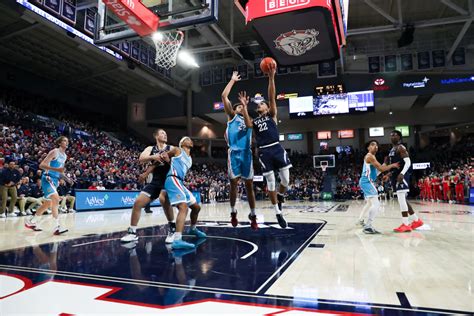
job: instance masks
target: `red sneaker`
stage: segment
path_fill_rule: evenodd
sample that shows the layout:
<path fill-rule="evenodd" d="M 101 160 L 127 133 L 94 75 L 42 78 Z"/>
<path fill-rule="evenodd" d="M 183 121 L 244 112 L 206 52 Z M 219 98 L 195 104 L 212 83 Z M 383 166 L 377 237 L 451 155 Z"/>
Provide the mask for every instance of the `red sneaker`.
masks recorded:
<path fill-rule="evenodd" d="M 411 229 L 414 230 L 422 226 L 423 226 L 424 223 L 423 222 L 421 219 L 416 220 L 418 221 L 413 221 L 410 226 L 411 226 Z"/>
<path fill-rule="evenodd" d="M 402 233 L 403 232 L 411 232 L 412 230 L 411 226 L 403 224 L 402 223 L 399 227 L 394 229 L 394 232 Z"/>
<path fill-rule="evenodd" d="M 257 219 L 256 215 L 253 215 L 249 214 L 249 219 L 251 223 L 250 224 L 252 230 L 258 230 L 258 226 Z"/>
<path fill-rule="evenodd" d="M 238 224 L 237 213 L 235 212 L 231 212 L 231 223 L 233 227 L 236 227 Z"/>

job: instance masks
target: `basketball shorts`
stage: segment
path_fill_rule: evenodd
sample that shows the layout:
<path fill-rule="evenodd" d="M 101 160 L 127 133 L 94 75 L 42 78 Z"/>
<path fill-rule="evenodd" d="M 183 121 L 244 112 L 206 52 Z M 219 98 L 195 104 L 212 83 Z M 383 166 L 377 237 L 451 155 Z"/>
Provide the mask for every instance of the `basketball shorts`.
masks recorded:
<path fill-rule="evenodd" d="M 293 167 L 287 153 L 281 145 L 282 144 L 276 144 L 273 146 L 259 149 L 259 159 L 262 169 L 262 175 L 268 174 L 274 171 L 278 171 L 283 169 L 287 169 Z"/>
<path fill-rule="evenodd" d="M 150 198 L 152 201 L 157 199 L 163 189 L 163 184 L 156 181 L 152 181 L 143 188 L 141 192 L 143 194 Z"/>
<path fill-rule="evenodd" d="M 59 179 L 47 175 L 43 175 L 41 179 L 41 183 L 42 187 L 41 187 L 44 193 L 44 198 L 49 200 L 52 194 L 57 194 L 57 190 L 56 188 L 58 187 Z"/>
<path fill-rule="evenodd" d="M 361 179 L 361 180 L 359 183 L 359 185 L 364 195 L 364 198 L 367 199 L 369 198 L 378 196 L 378 192 L 374 183 L 370 181 Z"/>
<path fill-rule="evenodd" d="M 397 176 L 393 176 L 391 180 L 393 189 L 396 192 L 408 192 L 410 191 L 409 187 L 410 175 L 411 177 L 410 173 L 406 173 L 402 182 L 401 183 L 397 183 Z"/>
<path fill-rule="evenodd" d="M 252 150 L 247 150 L 237 151 L 229 149 L 228 152 L 228 173 L 230 179 L 234 179 L 240 177 L 244 179 L 253 179 L 253 173 L 254 175 L 253 167 Z"/>
<path fill-rule="evenodd" d="M 197 202 L 195 198 L 191 192 L 185 187 L 182 180 L 177 178 L 173 176 L 167 176 L 165 183 L 165 188 L 171 205 L 174 206 L 181 203 L 186 203 L 189 207 Z"/>

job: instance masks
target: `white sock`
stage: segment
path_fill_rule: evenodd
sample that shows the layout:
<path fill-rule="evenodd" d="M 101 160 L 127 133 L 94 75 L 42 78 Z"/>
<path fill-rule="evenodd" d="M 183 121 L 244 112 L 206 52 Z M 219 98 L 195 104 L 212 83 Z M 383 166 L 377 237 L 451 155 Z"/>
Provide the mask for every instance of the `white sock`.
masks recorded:
<path fill-rule="evenodd" d="M 59 218 L 56 218 L 55 221 L 57 227 L 61 226 L 60 225 L 59 222 Z"/>
<path fill-rule="evenodd" d="M 38 223 L 40 220 L 41 216 L 35 215 L 34 215 L 31 220 L 33 223 Z"/>
<path fill-rule="evenodd" d="M 182 238 L 182 233 L 181 232 L 177 232 L 176 231 L 174 240 L 181 240 Z"/>
<path fill-rule="evenodd" d="M 237 213 L 237 209 L 236 211 L 235 206 L 231 206 L 231 213 Z"/>
<path fill-rule="evenodd" d="M 364 219 L 365 217 L 366 212 L 370 209 L 371 205 L 370 199 L 369 201 L 368 199 L 362 210 L 359 217 L 359 221 Z"/>
<path fill-rule="evenodd" d="M 415 212 L 413 215 L 409 215 L 408 217 L 410 222 L 417 221 L 418 221 L 418 217 Z"/>
<path fill-rule="evenodd" d="M 278 209 L 278 204 L 275 204 L 274 206 L 273 204 L 276 214 L 281 214 L 281 212 L 279 208 Z"/>
<path fill-rule="evenodd" d="M 379 200 L 378 202 L 378 197 L 373 197 L 375 198 L 371 198 L 371 206 L 369 210 L 369 213 L 367 222 L 367 226 L 371 226 L 375 217 L 378 212 L 380 205 Z"/>
<path fill-rule="evenodd" d="M 138 226 L 130 226 L 130 229 L 135 233 L 136 233 L 137 227 Z"/>
<path fill-rule="evenodd" d="M 408 217 L 402 217 L 402 220 L 403 224 L 408 225 L 409 225 L 409 221 Z"/>
<path fill-rule="evenodd" d="M 256 215 L 255 210 L 256 209 L 250 209 L 250 212 L 252 216 Z"/>

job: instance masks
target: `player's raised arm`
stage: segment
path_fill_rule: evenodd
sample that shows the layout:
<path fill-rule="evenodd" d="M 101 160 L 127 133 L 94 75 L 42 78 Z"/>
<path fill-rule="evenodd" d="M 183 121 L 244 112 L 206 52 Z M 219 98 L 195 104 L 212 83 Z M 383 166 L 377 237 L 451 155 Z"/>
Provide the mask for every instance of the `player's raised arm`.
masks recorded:
<path fill-rule="evenodd" d="M 224 109 L 227 115 L 229 120 L 233 118 L 235 114 L 234 109 L 233 111 L 232 105 L 228 97 L 232 88 L 235 83 L 236 82 L 241 80 L 240 76 L 237 71 L 233 71 L 232 77 L 228 84 L 226 86 L 221 95 L 221 98 L 224 105 Z"/>
<path fill-rule="evenodd" d="M 248 97 L 245 91 L 241 91 L 239 94 L 239 101 L 242 105 L 242 114 L 244 118 L 245 124 L 247 128 L 253 128 L 253 123 L 251 118 L 248 113 L 248 108 L 247 108 L 249 101 L 249 95 Z"/>
<path fill-rule="evenodd" d="M 390 170 L 394 168 L 399 168 L 399 164 L 398 163 L 387 165 L 381 165 L 377 160 L 375 156 L 369 153 L 366 157 L 366 161 L 373 165 L 380 173 L 385 172 Z"/>
<path fill-rule="evenodd" d="M 269 69 L 269 74 L 268 72 L 269 80 L 268 90 L 269 114 L 270 114 L 272 118 L 276 120 L 277 116 L 276 95 L 275 80 L 276 68 L 276 64 L 271 63 L 268 65 Z"/>

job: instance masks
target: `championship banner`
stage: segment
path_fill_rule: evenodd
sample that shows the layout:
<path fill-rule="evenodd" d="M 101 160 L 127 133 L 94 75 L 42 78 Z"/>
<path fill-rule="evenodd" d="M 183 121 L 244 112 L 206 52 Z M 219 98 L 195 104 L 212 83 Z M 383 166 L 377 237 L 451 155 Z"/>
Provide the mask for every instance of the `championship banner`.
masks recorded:
<path fill-rule="evenodd" d="M 92 35 L 94 35 L 95 29 L 95 17 L 96 13 L 92 10 L 91 9 L 87 9 L 85 10 L 84 23 L 84 31 L 89 34 Z"/>
<path fill-rule="evenodd" d="M 59 15 L 60 13 L 61 4 L 61 0 L 44 0 L 44 7 L 56 14 Z"/>
<path fill-rule="evenodd" d="M 441 67 L 445 67 L 446 63 L 446 54 L 444 50 L 436 50 L 432 51 L 432 60 L 433 66 L 434 68 Z"/>
<path fill-rule="evenodd" d="M 228 82 L 231 80 L 233 74 L 234 68 L 233 66 L 228 66 L 230 67 L 226 67 L 225 72 L 225 81 Z"/>
<path fill-rule="evenodd" d="M 62 11 L 61 15 L 62 15 L 64 19 L 74 24 L 76 23 L 77 10 L 76 9 L 76 0 L 63 0 L 62 7 Z"/>
<path fill-rule="evenodd" d="M 140 48 L 140 62 L 145 65 L 148 65 L 148 51 L 147 46 L 143 45 Z"/>
<path fill-rule="evenodd" d="M 318 78 L 327 78 L 336 77 L 337 75 L 336 63 L 333 61 L 329 62 L 325 62 L 318 64 Z"/>
<path fill-rule="evenodd" d="M 201 73 L 201 85 L 203 86 L 207 86 L 211 85 L 212 81 L 212 75 L 211 70 L 206 70 Z"/>
<path fill-rule="evenodd" d="M 151 11 L 144 5 L 138 0 L 102 0 L 109 10 L 115 13 L 115 15 L 130 26 L 137 34 L 141 36 L 145 36 L 149 35 L 157 30 L 159 22 L 159 18 Z"/>
<path fill-rule="evenodd" d="M 125 41 L 121 43 L 121 49 L 123 53 L 127 56 L 129 56 L 131 51 L 130 43 L 126 41 Z"/>
<path fill-rule="evenodd" d="M 412 54 L 408 53 L 410 54 L 401 54 L 400 56 L 401 66 L 401 70 L 404 71 L 409 71 L 413 70 L 413 58 Z"/>
<path fill-rule="evenodd" d="M 430 69 L 431 67 L 431 65 L 430 52 L 418 52 L 417 56 L 418 58 L 418 69 Z"/>
<path fill-rule="evenodd" d="M 131 57 L 136 60 L 138 61 L 140 56 L 139 55 L 140 45 L 138 41 L 135 41 L 131 43 Z"/>
<path fill-rule="evenodd" d="M 219 67 L 213 70 L 213 84 L 218 84 L 223 83 L 224 80 L 223 69 Z"/>
<path fill-rule="evenodd" d="M 465 57 L 465 49 L 462 47 L 458 47 L 454 52 L 452 56 L 452 65 L 454 66 L 461 65 L 465 65 L 466 62 Z"/>
<path fill-rule="evenodd" d="M 155 66 L 156 65 L 155 62 L 156 53 L 154 49 L 150 48 L 149 47 L 148 54 L 148 67 L 155 69 L 154 65 Z"/>
<path fill-rule="evenodd" d="M 398 70 L 397 63 L 397 56 L 395 55 L 388 55 L 384 57 L 385 67 L 385 72 L 395 72 Z"/>
<path fill-rule="evenodd" d="M 248 65 L 246 64 L 241 64 L 243 65 L 238 65 L 238 67 L 237 69 L 239 74 L 241 78 L 241 80 L 247 80 L 249 78 L 248 69 Z"/>
<path fill-rule="evenodd" d="M 380 56 L 371 56 L 373 57 L 368 57 L 369 73 L 376 73 L 380 72 Z"/>

